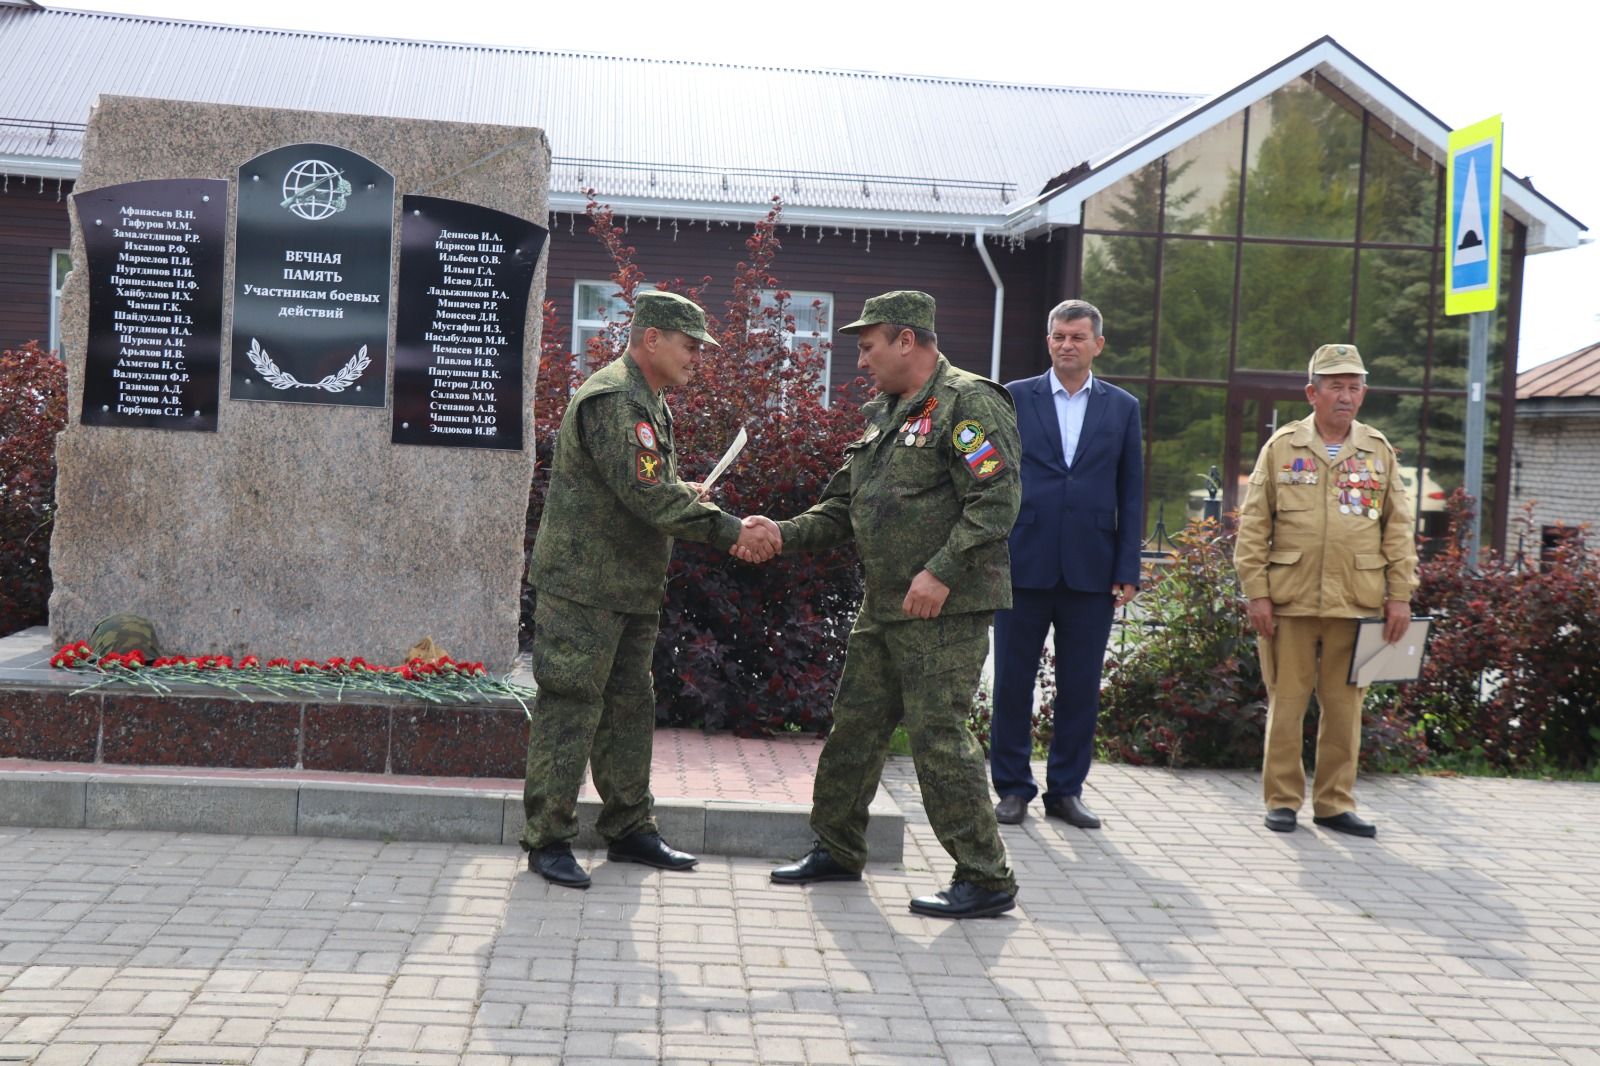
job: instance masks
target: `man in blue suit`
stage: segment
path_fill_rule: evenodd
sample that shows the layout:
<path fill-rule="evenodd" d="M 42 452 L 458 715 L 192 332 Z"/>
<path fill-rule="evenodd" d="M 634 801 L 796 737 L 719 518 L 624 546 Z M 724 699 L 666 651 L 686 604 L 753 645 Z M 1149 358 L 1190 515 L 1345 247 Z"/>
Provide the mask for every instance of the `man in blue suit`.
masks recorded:
<path fill-rule="evenodd" d="M 1022 447 L 1022 505 L 1009 541 L 1014 605 L 995 614 L 995 677 L 990 758 L 1000 823 L 1019 824 L 1038 789 L 1030 769 L 1032 715 L 1039 662 L 1047 631 L 1054 625 L 1056 695 L 1044 797 L 1045 813 L 1082 828 L 1099 828 L 1100 820 L 1083 802 L 1081 794 L 1092 756 L 1102 669 L 1115 609 L 1133 599 L 1139 584 L 1143 474 L 1139 402 L 1125 390 L 1097 379 L 1089 368 L 1105 345 L 1101 312 L 1088 302 L 1069 299 L 1049 313 L 1047 344 L 1053 368 L 1040 376 L 1007 383 L 1016 403 Z"/>

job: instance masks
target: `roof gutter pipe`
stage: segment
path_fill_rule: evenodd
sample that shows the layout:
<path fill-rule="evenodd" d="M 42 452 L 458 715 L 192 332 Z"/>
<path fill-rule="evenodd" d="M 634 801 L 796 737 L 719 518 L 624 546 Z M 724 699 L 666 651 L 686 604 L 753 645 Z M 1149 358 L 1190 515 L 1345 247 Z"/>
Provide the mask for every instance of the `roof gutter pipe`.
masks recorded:
<path fill-rule="evenodd" d="M 985 242 L 985 227 L 981 225 L 975 227 L 975 242 L 977 250 L 995 287 L 995 294 L 991 351 L 991 361 L 989 377 L 998 382 L 1000 378 L 1002 325 L 1005 293 L 1005 286 L 988 252 Z"/>

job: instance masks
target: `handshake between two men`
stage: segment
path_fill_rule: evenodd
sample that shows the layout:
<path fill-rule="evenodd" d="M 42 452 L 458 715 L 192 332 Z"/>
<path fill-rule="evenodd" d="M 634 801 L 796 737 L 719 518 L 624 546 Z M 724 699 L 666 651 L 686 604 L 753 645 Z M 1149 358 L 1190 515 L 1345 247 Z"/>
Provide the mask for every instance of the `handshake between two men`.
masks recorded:
<path fill-rule="evenodd" d="M 769 518 L 758 514 L 742 518 L 740 537 L 730 549 L 730 554 L 744 562 L 758 564 L 767 562 L 782 551 L 782 537 L 778 524 Z"/>
<path fill-rule="evenodd" d="M 775 521 L 763 515 L 751 515 L 742 519 L 739 539 L 730 549 L 730 554 L 744 562 L 758 564 L 765 563 L 783 551 L 782 531 Z M 900 606 L 907 616 L 926 620 L 938 617 L 950 593 L 949 586 L 927 569 L 922 569 L 913 579 Z"/>

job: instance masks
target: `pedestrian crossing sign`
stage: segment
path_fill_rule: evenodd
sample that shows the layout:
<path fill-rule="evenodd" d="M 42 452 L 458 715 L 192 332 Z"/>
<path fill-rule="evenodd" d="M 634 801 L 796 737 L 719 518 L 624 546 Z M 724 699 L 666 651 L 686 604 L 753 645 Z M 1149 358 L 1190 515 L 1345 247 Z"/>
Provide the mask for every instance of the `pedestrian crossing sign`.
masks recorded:
<path fill-rule="evenodd" d="M 1445 296 L 1445 313 L 1451 315 L 1494 310 L 1498 293 L 1501 228 L 1502 118 L 1498 115 L 1450 133 L 1448 141 Z"/>

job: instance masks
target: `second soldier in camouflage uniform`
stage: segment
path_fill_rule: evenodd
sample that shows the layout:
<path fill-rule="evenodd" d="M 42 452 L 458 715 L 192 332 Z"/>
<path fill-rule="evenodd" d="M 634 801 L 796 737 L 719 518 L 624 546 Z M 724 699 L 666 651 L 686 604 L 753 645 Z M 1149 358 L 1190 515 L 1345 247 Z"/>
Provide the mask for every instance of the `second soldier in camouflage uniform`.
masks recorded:
<path fill-rule="evenodd" d="M 604 805 L 597 826 L 612 859 L 682 870 L 697 860 L 662 843 L 653 815 L 649 785 L 655 712 L 650 668 L 674 536 L 706 542 L 720 549 L 760 543 L 760 535 L 716 507 L 698 500 L 698 488 L 678 480 L 672 417 L 661 389 L 688 382 L 693 358 L 710 339 L 701 307 L 678 295 L 654 291 L 639 296 L 626 353 L 589 377 L 571 398 L 558 433 L 546 503 L 532 552 L 529 579 L 537 591 L 532 659 L 539 700 L 530 731 L 524 798 L 526 822 L 521 844 L 530 852 L 530 868 L 556 884 L 586 888 L 590 879 L 570 853 L 578 827 L 575 805 L 587 765 Z M 740 555 L 762 561 L 776 548 L 775 540 Z"/>
<path fill-rule="evenodd" d="M 1011 396 L 996 383 L 952 366 L 936 348 L 933 298 L 906 290 L 869 299 L 859 320 L 839 330 L 858 335 L 859 367 L 872 373 L 882 394 L 862 408 L 867 425 L 814 507 L 780 526 L 785 550 L 820 550 L 855 539 L 865 571 L 865 596 L 853 627 L 834 709 L 834 726 L 819 760 L 811 821 L 819 842 L 801 862 L 772 871 L 773 880 L 788 883 L 858 878 L 867 858 L 865 830 L 893 731 L 904 722 L 930 824 L 957 864 L 949 890 L 910 901 L 916 913 L 956 918 L 995 914 L 1013 908 L 1016 886 L 990 801 L 982 752 L 967 725 L 987 649 L 993 611 L 1011 605 L 1007 539 L 1020 508 L 1019 437 Z"/>

